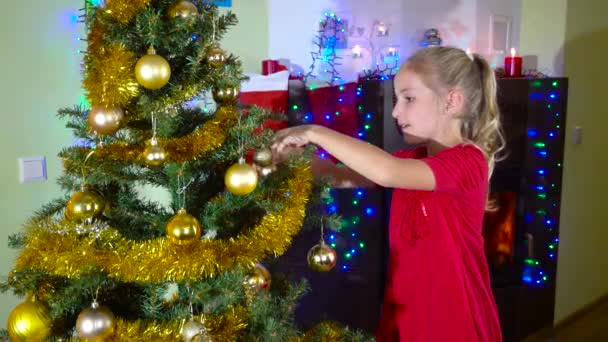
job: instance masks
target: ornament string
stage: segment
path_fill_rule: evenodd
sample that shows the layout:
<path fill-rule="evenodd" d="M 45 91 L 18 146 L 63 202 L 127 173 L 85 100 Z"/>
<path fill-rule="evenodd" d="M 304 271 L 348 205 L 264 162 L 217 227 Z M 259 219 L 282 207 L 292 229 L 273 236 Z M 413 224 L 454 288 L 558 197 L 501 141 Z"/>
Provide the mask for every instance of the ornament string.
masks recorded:
<path fill-rule="evenodd" d="M 94 154 L 95 150 L 91 150 L 87 155 L 85 158 L 81 167 L 81 190 L 84 191 L 84 187 L 86 183 L 86 164 L 89 158 Z"/>
<path fill-rule="evenodd" d="M 325 243 L 324 238 L 324 219 L 322 216 L 321 221 L 321 230 L 320 228 L 321 234 L 320 241 L 323 245 Z"/>
<path fill-rule="evenodd" d="M 191 185 L 194 180 L 193 178 L 190 179 L 188 183 L 185 184 L 184 175 L 183 177 L 184 171 L 184 165 L 182 165 L 182 167 L 177 173 L 177 188 L 176 192 L 178 196 L 178 204 L 181 208 L 185 208 L 186 206 L 186 192 L 187 188 Z"/>

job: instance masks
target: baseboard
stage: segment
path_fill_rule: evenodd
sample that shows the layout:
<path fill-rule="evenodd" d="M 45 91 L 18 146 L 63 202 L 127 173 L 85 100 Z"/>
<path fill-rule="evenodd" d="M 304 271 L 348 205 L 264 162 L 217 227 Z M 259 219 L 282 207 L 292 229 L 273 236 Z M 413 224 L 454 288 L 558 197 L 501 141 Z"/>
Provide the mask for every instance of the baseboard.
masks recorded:
<path fill-rule="evenodd" d="M 607 303 L 608 303 L 608 292 L 590 303 L 577 310 L 558 322 L 543 328 L 531 335 L 526 337 L 522 342 L 528 342 L 545 341 L 553 337 L 558 333 L 576 322 L 599 307 Z"/>
<path fill-rule="evenodd" d="M 554 330 L 560 330 L 568 326 L 582 317 L 608 301 L 608 292 L 588 304 L 577 310 L 558 322 L 554 326 Z"/>

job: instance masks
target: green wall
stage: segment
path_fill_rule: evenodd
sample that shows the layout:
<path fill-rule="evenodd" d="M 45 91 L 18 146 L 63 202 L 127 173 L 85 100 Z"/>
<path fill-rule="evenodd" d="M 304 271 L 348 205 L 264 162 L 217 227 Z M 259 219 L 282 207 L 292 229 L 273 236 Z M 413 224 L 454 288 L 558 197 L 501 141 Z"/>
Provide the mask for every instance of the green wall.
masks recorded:
<path fill-rule="evenodd" d="M 71 132 L 54 116 L 58 108 L 79 103 L 81 96 L 80 58 L 74 51 L 85 46 L 74 39 L 82 30 L 82 26 L 72 22 L 71 15 L 84 4 L 82 0 L 34 0 L 30 1 L 0 1 L 0 13 L 4 13 L 0 25 L 0 40 L 2 47 L 0 58 L 0 99 L 1 107 L 0 144 L 2 152 L 0 156 L 0 230 L 0 276 L 5 276 L 12 267 L 16 252 L 6 248 L 8 235 L 15 233 L 34 211 L 62 193 L 54 181 L 61 173 L 61 164 L 56 155 L 62 147 L 72 144 Z M 241 56 L 246 72 L 258 72 L 261 59 L 265 58 L 268 49 L 267 14 L 266 0 L 235 0 L 233 9 L 241 23 L 226 36 L 223 47 L 227 50 Z M 48 182 L 19 184 L 17 157 L 46 155 Z M 0 326 L 5 327 L 8 314 L 19 300 L 11 295 L 0 295 Z"/>
<path fill-rule="evenodd" d="M 608 1 L 600 0 L 568 0 L 564 50 L 565 74 L 570 80 L 569 98 L 562 198 L 562 208 L 555 317 L 555 321 L 559 322 L 577 310 L 603 295 L 608 294 L 608 178 L 606 177 L 608 168 L 608 151 L 601 145 L 607 143 L 604 139 L 608 125 L 608 106 L 604 103 L 608 73 L 606 66 L 608 51 Z M 572 131 L 577 126 L 583 127 L 583 143 L 579 145 L 572 145 Z"/>

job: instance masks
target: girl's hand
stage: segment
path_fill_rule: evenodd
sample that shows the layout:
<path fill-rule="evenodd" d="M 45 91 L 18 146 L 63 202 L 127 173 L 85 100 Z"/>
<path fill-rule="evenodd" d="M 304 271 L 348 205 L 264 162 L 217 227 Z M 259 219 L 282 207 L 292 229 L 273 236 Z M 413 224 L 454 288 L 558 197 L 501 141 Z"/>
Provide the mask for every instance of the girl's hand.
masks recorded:
<path fill-rule="evenodd" d="M 303 126 L 298 126 L 281 130 L 276 133 L 273 139 L 273 143 L 271 144 L 271 148 L 275 162 L 279 163 L 285 160 L 291 154 L 295 151 L 301 151 L 303 147 L 311 143 L 310 138 L 310 132 L 312 128 L 312 125 L 301 125 Z"/>

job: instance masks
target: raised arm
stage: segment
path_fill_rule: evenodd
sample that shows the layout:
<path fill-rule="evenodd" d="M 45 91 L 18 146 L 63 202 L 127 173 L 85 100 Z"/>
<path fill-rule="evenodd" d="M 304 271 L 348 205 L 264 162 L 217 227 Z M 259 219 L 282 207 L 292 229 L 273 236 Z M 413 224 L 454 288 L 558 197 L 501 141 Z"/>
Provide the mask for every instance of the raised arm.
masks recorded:
<path fill-rule="evenodd" d="M 384 187 L 403 188 L 419 190 L 435 190 L 435 178 L 433 172 L 425 162 L 414 159 L 403 159 L 395 157 L 375 146 L 321 126 L 311 125 L 305 125 L 286 129 L 276 133 L 272 149 L 280 154 L 283 150 L 292 146 L 301 147 L 311 143 L 321 147 L 344 164 L 351 170 L 372 182 Z"/>

